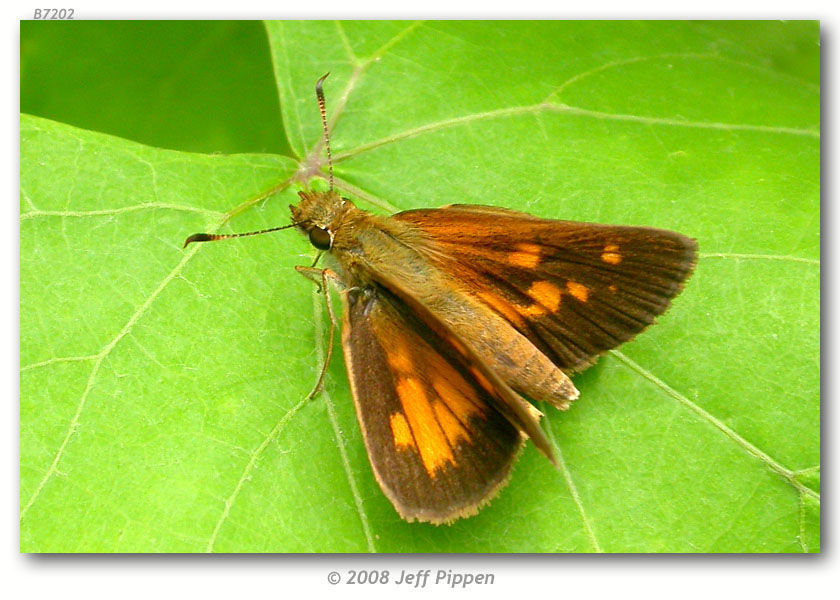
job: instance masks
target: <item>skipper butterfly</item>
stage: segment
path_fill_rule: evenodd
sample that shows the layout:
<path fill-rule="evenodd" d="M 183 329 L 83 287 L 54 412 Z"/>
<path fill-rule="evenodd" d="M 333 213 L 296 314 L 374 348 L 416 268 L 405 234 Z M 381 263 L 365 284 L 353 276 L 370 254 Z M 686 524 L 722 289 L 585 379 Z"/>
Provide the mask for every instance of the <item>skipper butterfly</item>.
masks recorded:
<path fill-rule="evenodd" d="M 503 208 L 473 205 L 452 205 L 434 209 L 414 209 L 386 217 L 365 212 L 334 190 L 323 84 L 326 74 L 315 84 L 329 166 L 329 191 L 299 192 L 300 202 L 291 207 L 292 224 L 244 234 L 194 234 L 184 244 L 243 236 L 294 227 L 304 234 L 318 251 L 332 256 L 334 268 L 297 267 L 299 271 L 321 283 L 331 320 L 328 356 L 313 395 L 321 386 L 329 359 L 336 322 L 327 286 L 338 286 L 342 303 L 342 345 L 356 411 L 373 472 L 382 489 L 402 518 L 440 524 L 474 514 L 503 487 L 527 438 L 555 465 L 554 449 L 538 423 L 542 415 L 525 397 L 564 410 L 580 395 L 569 376 L 593 364 L 601 354 L 633 338 L 666 310 L 695 267 L 697 242 L 679 233 L 652 228 L 608 225 L 545 219 Z"/>

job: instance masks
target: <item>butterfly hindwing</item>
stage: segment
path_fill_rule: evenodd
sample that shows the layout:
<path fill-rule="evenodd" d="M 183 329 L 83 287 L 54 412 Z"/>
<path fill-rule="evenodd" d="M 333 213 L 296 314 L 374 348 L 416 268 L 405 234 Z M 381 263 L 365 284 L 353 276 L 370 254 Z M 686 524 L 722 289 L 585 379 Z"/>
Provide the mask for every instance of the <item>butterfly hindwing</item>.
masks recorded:
<path fill-rule="evenodd" d="M 658 315 L 665 311 L 692 271 L 696 260 L 696 242 L 675 232 L 650 228 L 602 225 L 542 219 L 507 209 L 468 205 L 454 205 L 438 209 L 409 210 L 398 214 L 394 218 L 419 226 L 426 239 L 425 253 L 436 266 L 455 275 L 460 285 L 505 318 L 559 367 L 571 371 L 585 368 L 602 353 L 627 341 L 651 324 Z"/>
<path fill-rule="evenodd" d="M 482 504 L 490 500 L 506 481 L 525 437 L 494 407 L 490 393 L 453 348 L 388 292 L 371 286 L 352 289 L 345 293 L 344 321 L 342 341 L 358 418 L 374 473 L 383 490 L 404 519 L 442 523 L 475 513 Z"/>

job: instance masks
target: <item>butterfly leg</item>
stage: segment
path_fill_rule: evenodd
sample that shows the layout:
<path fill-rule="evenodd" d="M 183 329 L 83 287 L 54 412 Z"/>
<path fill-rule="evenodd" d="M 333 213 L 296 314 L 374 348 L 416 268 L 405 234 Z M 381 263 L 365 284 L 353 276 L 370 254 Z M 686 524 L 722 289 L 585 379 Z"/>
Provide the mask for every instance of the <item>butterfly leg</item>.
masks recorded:
<path fill-rule="evenodd" d="M 315 265 L 320 256 L 320 252 L 316 257 L 312 265 L 308 267 L 300 265 L 295 266 L 296 271 L 308 279 L 316 284 L 319 292 L 323 292 L 325 288 L 323 284 L 324 278 L 323 273 L 329 269 L 316 268 Z M 332 273 L 337 277 L 337 275 L 333 271 L 329 271 Z"/>
<path fill-rule="evenodd" d="M 314 267 L 296 266 L 296 271 L 313 281 L 324 294 L 330 324 L 329 328 L 328 339 L 324 361 L 318 378 L 315 385 L 306 397 L 307 401 L 319 393 L 323 385 L 327 370 L 331 360 L 336 324 L 336 318 L 328 287 L 329 280 L 340 289 L 344 289 L 346 286 L 337 273 L 329 269 L 319 269 Z"/>

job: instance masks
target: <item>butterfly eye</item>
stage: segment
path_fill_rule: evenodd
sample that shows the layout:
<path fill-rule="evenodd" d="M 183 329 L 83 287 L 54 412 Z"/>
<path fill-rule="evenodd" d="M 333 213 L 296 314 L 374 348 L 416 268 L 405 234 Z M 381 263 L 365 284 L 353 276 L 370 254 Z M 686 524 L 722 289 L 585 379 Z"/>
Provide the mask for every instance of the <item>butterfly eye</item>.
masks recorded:
<path fill-rule="evenodd" d="M 328 230 L 313 225 L 309 232 L 309 239 L 311 244 L 316 248 L 320 250 L 329 250 L 332 244 L 332 240 Z"/>

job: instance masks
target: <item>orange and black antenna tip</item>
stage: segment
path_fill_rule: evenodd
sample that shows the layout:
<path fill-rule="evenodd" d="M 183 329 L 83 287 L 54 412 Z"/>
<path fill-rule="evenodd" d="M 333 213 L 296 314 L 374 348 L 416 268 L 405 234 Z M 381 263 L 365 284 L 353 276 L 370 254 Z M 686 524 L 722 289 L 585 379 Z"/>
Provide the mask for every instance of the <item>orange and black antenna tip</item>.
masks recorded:
<path fill-rule="evenodd" d="M 190 243 L 197 242 L 201 242 L 214 241 L 233 238 L 251 236 L 277 231 L 290 228 L 299 225 L 299 223 L 291 223 L 291 224 L 255 231 L 243 233 L 227 234 L 196 233 L 189 236 L 184 243 L 183 248 L 186 248 Z"/>
<path fill-rule="evenodd" d="M 198 233 L 189 236 L 184 243 L 183 248 L 186 248 L 190 243 L 197 242 L 213 241 L 217 238 L 212 234 L 202 233 Z"/>
<path fill-rule="evenodd" d="M 330 72 L 328 72 L 322 76 L 317 80 L 316 85 L 316 92 L 318 91 L 322 92 L 323 84 L 324 80 L 330 75 Z"/>

